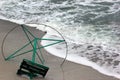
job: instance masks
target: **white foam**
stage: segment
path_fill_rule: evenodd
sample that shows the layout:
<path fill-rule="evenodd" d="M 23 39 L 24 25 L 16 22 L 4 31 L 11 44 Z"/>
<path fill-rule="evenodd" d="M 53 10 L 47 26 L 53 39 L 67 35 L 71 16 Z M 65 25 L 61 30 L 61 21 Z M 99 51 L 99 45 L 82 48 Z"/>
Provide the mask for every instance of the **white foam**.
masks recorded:
<path fill-rule="evenodd" d="M 20 19 L 21 20 L 9 19 L 5 18 L 7 17 L 0 16 L 0 19 L 3 20 L 9 21 L 17 24 L 25 24 L 24 20 Z"/>
<path fill-rule="evenodd" d="M 109 76 L 113 76 L 117 78 L 120 78 L 120 74 L 114 73 L 113 73 L 109 71 L 105 68 L 100 66 L 95 63 L 88 60 L 87 58 L 79 56 L 78 54 L 71 54 L 73 53 L 69 51 L 69 54 L 68 54 L 66 59 L 73 62 L 84 65 L 89 66 L 96 70 L 97 70 L 101 73 Z M 66 57 L 65 51 L 66 53 L 65 48 L 63 45 L 64 50 L 63 48 L 62 50 L 60 49 L 55 48 L 58 46 L 48 46 L 50 47 L 45 47 L 46 50 L 52 54 L 59 57 L 64 58 Z M 50 43 L 48 42 L 50 41 L 42 41 L 41 43 L 43 46 Z M 50 38 L 50 35 L 46 34 L 43 38 Z"/>
<path fill-rule="evenodd" d="M 0 3 L 0 7 L 2 7 L 2 3 L 3 4 L 7 1 L 3 0 L 1 0 Z"/>

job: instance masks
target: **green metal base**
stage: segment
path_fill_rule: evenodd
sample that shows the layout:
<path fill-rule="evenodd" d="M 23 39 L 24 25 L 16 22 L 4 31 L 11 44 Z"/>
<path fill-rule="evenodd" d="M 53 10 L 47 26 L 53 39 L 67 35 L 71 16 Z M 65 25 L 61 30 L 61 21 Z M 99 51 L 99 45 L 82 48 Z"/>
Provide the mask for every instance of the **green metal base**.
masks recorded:
<path fill-rule="evenodd" d="M 25 34 L 28 40 L 28 41 L 24 46 L 17 50 L 13 53 L 11 54 L 6 58 L 5 59 L 5 60 L 9 60 L 14 58 L 28 53 L 30 52 L 34 53 L 32 55 L 32 59 L 31 61 L 26 59 L 22 60 L 25 62 L 27 62 L 27 65 L 26 63 L 22 63 L 21 67 L 20 68 L 17 73 L 19 75 L 25 74 L 26 75 L 31 78 L 29 79 L 31 80 L 35 77 L 39 75 L 37 74 L 40 74 L 44 77 L 45 76 L 49 68 L 45 66 L 44 65 L 45 60 L 42 54 L 41 49 L 47 47 L 60 43 L 65 41 L 66 40 L 51 39 L 44 38 L 40 38 L 36 37 L 33 33 L 30 32 L 26 25 L 21 25 L 21 27 Z M 39 41 L 41 41 L 44 40 L 50 41 L 52 42 L 48 44 L 43 46 L 40 46 Z M 33 48 L 27 51 L 21 52 L 22 50 L 28 46 L 31 45 L 32 47 Z M 38 64 L 36 61 L 36 55 L 37 55 L 41 63 L 42 64 Z M 30 36 L 34 37 L 33 38 L 31 41 Z M 39 72 L 36 72 L 38 71 L 33 69 L 38 69 Z M 26 68 L 25 66 L 30 66 Z M 37 50 L 39 50 L 39 54 L 38 52 Z M 32 70 L 29 68 L 33 68 Z M 24 70 L 22 69 L 23 67 L 24 69 Z M 43 74 L 44 72 L 45 74 Z M 41 72 L 43 73 L 40 73 Z"/>
<path fill-rule="evenodd" d="M 49 67 L 41 65 L 42 64 L 38 64 L 26 59 L 23 59 L 23 61 L 20 66 L 20 68 L 17 72 L 17 75 L 26 75 L 32 79 L 39 76 L 40 75 L 44 77 L 45 77 L 45 76 L 47 73 L 49 69 Z"/>

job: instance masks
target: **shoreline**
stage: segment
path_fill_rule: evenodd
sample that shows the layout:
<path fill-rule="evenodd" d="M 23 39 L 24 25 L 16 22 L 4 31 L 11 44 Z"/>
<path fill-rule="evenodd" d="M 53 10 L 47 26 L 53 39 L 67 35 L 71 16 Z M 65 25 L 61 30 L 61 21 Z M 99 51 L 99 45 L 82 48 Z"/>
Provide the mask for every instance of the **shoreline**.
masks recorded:
<path fill-rule="evenodd" d="M 65 62 L 63 66 L 64 76 L 64 80 L 119 80 L 119 79 L 109 76 L 99 73 L 98 71 L 90 67 L 75 63 L 69 61 L 65 61 Z M 60 65 L 63 60 L 63 59 L 57 57 L 48 53 L 47 51 L 43 50 L 44 54 L 45 52 L 44 57 L 46 61 L 45 64 L 50 67 L 50 69 L 47 74 L 45 78 L 46 79 L 41 78 L 35 79 L 33 80 L 63 80 L 63 73 L 60 67 Z M 28 80 L 27 78 L 21 77 L 16 75 L 16 72 L 19 67 L 20 62 L 21 58 L 17 58 L 18 60 L 17 62 L 16 59 L 15 59 L 8 61 L 4 61 L 3 57 L 2 56 L 1 54 L 0 56 L 0 64 L 1 62 L 0 69 L 0 79 L 3 80 Z M 8 31 L 13 27 L 18 25 L 8 21 L 0 20 L 0 46 L 1 46 L 3 38 Z M 11 36 L 15 34 L 18 35 L 20 35 L 15 37 L 18 38 L 18 41 L 21 35 L 22 37 L 22 35 L 18 33 L 22 33 L 19 31 L 16 32 L 19 34 L 16 34 L 15 32 L 10 35 L 11 39 L 8 39 L 8 43 L 9 41 L 10 43 L 15 36 Z M 22 39 L 21 40 L 20 38 L 21 42 L 18 42 L 18 44 L 14 45 L 8 45 L 9 50 L 10 50 L 11 46 L 15 46 L 13 48 L 17 46 L 21 45 L 22 41 L 23 42 L 25 41 Z M 41 33 L 43 32 L 38 30 L 36 31 L 33 27 L 33 32 Z M 17 40 L 16 42 L 17 44 Z"/>

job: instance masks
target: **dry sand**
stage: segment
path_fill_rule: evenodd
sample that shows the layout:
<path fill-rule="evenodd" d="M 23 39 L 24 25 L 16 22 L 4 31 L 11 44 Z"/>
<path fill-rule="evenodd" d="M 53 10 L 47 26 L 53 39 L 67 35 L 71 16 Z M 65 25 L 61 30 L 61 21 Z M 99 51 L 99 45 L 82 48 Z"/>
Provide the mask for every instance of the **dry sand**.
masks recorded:
<path fill-rule="evenodd" d="M 62 69 L 61 70 L 60 65 L 63 60 L 64 59 L 59 58 L 47 53 L 44 49 L 43 51 L 43 55 L 45 59 L 45 65 L 49 66 L 50 68 L 50 69 L 47 74 L 45 78 L 38 78 L 33 80 L 118 80 L 120 79 L 116 79 L 116 78 L 104 75 L 93 69 L 89 67 L 82 65 L 74 63 L 67 61 L 64 63 L 63 68 L 63 72 Z M 0 51 L 0 80 L 29 80 L 29 79 L 25 77 L 17 76 L 16 73 L 23 58 L 27 58 L 31 56 L 31 54 L 30 53 L 23 56 L 20 56 L 9 61 L 5 61 L 3 57 L 2 56 L 2 55 Z M 23 32 L 19 30 L 15 30 L 17 31 L 12 32 L 9 36 L 6 41 L 5 50 L 5 54 L 10 53 L 15 49 L 18 47 L 19 47 L 25 43 L 26 41 L 27 40 L 23 38 L 25 38 L 22 33 L 23 33 Z M 1 46 L 3 38 L 8 31 L 12 28 L 17 25 L 7 21 L 0 20 L 0 46 Z M 40 35 L 44 32 L 36 30 L 33 28 L 31 29 L 33 33 L 38 33 L 35 35 Z M 64 75 L 64 79 L 63 77 Z"/>

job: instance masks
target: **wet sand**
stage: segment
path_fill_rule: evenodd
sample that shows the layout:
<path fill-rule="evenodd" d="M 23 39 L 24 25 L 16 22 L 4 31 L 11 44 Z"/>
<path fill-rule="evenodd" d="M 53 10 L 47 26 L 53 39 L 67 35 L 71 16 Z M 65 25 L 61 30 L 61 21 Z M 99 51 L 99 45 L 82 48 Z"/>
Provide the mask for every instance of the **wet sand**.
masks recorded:
<path fill-rule="evenodd" d="M 49 67 L 50 68 L 45 78 L 40 77 L 33 80 L 119 80 L 119 79 L 109 76 L 102 74 L 95 70 L 90 67 L 89 67 L 82 65 L 67 61 L 64 64 L 61 69 L 60 64 L 62 63 L 63 59 L 59 58 L 48 53 L 47 51 L 43 50 L 42 50 L 44 58 L 45 58 L 45 65 Z M 19 68 L 19 66 L 23 58 L 30 58 L 32 54 L 31 53 L 17 57 L 8 61 L 5 61 L 2 55 L 1 49 L 0 51 L 0 80 L 30 80 L 27 78 L 22 76 L 17 76 L 16 73 Z M 6 42 L 4 48 L 5 46 L 4 53 L 5 51 L 5 56 L 9 55 L 11 53 L 15 50 L 23 45 L 27 42 L 26 38 L 25 38 L 23 33 L 19 28 L 18 30 L 16 29 L 15 31 L 11 32 L 5 42 Z M 18 25 L 7 21 L 0 20 L 0 46 L 2 45 L 2 41 L 6 33 L 12 28 Z M 34 33 L 39 36 L 39 35 L 43 35 L 43 32 L 34 28 L 30 28 L 32 31 Z M 30 48 L 32 47 L 28 47 L 26 50 Z"/>

